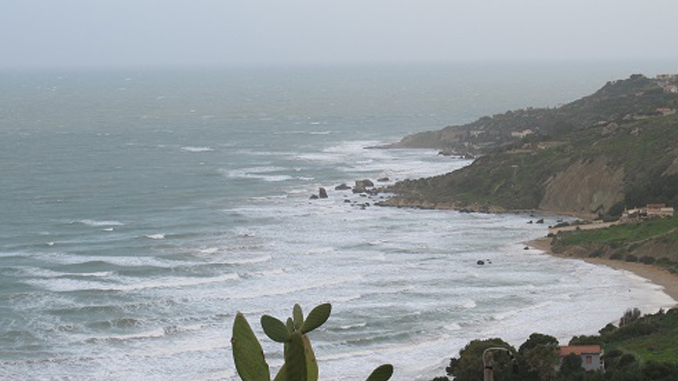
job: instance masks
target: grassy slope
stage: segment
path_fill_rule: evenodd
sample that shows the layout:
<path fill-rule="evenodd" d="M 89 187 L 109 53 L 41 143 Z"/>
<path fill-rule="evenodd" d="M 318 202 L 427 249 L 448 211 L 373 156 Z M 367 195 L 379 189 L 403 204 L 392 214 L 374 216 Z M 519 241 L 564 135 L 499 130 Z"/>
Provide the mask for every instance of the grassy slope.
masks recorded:
<path fill-rule="evenodd" d="M 655 117 L 620 125 L 615 132 L 606 135 L 602 126 L 594 127 L 559 136 L 558 140 L 532 138 L 506 147 L 478 159 L 470 166 L 450 174 L 398 184 L 392 189 L 406 197 L 437 203 L 456 203 L 462 206 L 475 203 L 494 205 L 510 210 L 536 209 L 542 200 L 546 181 L 553 175 L 579 160 L 588 161 L 600 157 L 606 157 L 613 167 L 623 166 L 626 174 L 625 187 L 626 200 L 630 207 L 651 202 L 662 202 L 672 205 L 678 204 L 678 176 L 661 176 L 678 155 L 678 115 L 662 117 Z"/>
<path fill-rule="evenodd" d="M 639 320 L 608 334 L 603 334 L 601 337 L 604 349 L 608 352 L 615 348 L 634 355 L 643 362 L 659 362 L 678 363 L 678 308 L 663 313 L 644 316 Z"/>
<path fill-rule="evenodd" d="M 661 107 L 672 108 L 678 107 L 678 95 L 664 93 L 654 80 L 641 76 L 633 76 L 625 80 L 609 82 L 595 93 L 555 109 L 530 109 L 517 110 L 491 116 L 487 116 L 467 125 L 446 127 L 442 130 L 424 132 L 408 136 L 395 146 L 415 148 L 440 148 L 463 153 L 486 154 L 502 146 L 520 140 L 511 136 L 511 132 L 529 129 L 542 135 L 555 136 L 574 130 L 586 128 L 599 122 L 621 120 L 628 115 L 638 114 L 649 115 L 656 114 L 656 109 Z M 483 134 L 476 136 L 468 132 L 481 130 Z"/>
<path fill-rule="evenodd" d="M 678 217 L 673 218 L 655 219 L 643 223 L 618 225 L 602 229 L 578 231 L 560 234 L 556 245 L 562 248 L 567 246 L 589 244 L 613 245 L 616 246 L 635 244 L 645 240 L 662 237 L 670 240 L 674 242 L 678 242 Z"/>
<path fill-rule="evenodd" d="M 654 202 L 661 202 L 678 206 L 678 175 L 661 176 L 678 156 L 678 116 L 652 116 L 659 107 L 678 108 L 678 95 L 665 93 L 653 81 L 644 77 L 633 77 L 626 80 L 609 83 L 594 94 L 557 109 L 524 110 L 483 118 L 469 125 L 449 129 L 486 129 L 488 133 L 477 138 L 499 139 L 490 152 L 466 168 L 446 175 L 398 184 L 391 189 L 406 199 L 437 204 L 448 204 L 463 207 L 474 204 L 492 206 L 510 210 L 537 209 L 545 193 L 545 183 L 553 175 L 579 160 L 593 160 L 599 157 L 608 159 L 611 166 L 624 168 L 626 174 L 624 194 L 629 207 Z M 525 128 L 537 129 L 538 133 L 521 140 L 510 137 L 510 132 Z M 444 130 L 422 135 L 434 140 L 445 134 Z M 648 119 L 634 120 L 628 115 L 644 115 Z M 615 121 L 617 128 L 610 131 L 607 124 Z M 455 133 L 455 139 L 463 134 Z"/>

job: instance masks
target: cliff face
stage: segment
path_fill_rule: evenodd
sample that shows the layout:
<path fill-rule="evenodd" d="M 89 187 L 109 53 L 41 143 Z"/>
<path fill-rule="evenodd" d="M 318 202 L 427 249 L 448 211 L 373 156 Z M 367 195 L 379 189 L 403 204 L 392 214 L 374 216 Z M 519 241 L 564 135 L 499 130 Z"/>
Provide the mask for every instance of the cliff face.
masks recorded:
<path fill-rule="evenodd" d="M 490 211 L 509 210 L 541 210 L 560 213 L 573 213 L 589 217 L 596 215 L 617 215 L 625 208 L 658 202 L 678 207 L 678 114 L 648 112 L 667 105 L 678 109 L 678 95 L 665 93 L 649 79 L 637 77 L 607 85 L 596 94 L 563 107 L 556 118 L 548 119 L 555 110 L 531 110 L 528 114 L 534 116 L 542 115 L 542 120 L 560 120 L 559 124 L 544 124 L 547 134 L 535 133 L 516 140 L 499 143 L 469 166 L 457 171 L 432 178 L 401 182 L 387 189 L 398 195 L 385 204 L 427 207 L 439 207 Z M 422 134 L 427 138 L 420 140 L 410 137 L 402 140 L 409 144 L 421 144 L 452 135 L 449 128 L 439 132 Z M 455 138 L 469 136 L 457 131 Z M 507 116 L 496 120 L 512 120 L 513 116 Z M 646 110 L 641 113 L 628 113 L 634 110 Z M 509 124 L 509 132 L 517 125 Z M 599 117 L 607 118 L 592 124 Z M 491 123 L 486 117 L 479 121 Z M 563 119 L 564 115 L 571 115 L 571 119 Z"/>
<path fill-rule="evenodd" d="M 624 167 L 616 168 L 611 167 L 608 160 L 602 156 L 590 162 L 579 160 L 562 171 L 557 173 L 544 184 L 545 192 L 538 208 L 545 211 L 587 214 L 602 212 L 606 212 L 616 204 L 624 201 Z"/>

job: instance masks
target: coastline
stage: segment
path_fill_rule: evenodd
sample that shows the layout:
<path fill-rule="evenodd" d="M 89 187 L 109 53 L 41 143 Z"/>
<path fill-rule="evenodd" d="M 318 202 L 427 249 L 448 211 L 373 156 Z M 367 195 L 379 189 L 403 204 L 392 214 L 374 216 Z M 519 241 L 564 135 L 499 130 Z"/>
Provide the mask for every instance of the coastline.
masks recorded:
<path fill-rule="evenodd" d="M 546 237 L 542 237 L 526 242 L 527 246 L 540 250 L 549 255 L 561 258 L 580 260 L 588 263 L 610 267 L 616 270 L 627 271 L 650 281 L 650 282 L 663 288 L 663 292 L 673 299 L 676 306 L 678 306 L 678 276 L 660 267 L 634 262 L 630 262 L 600 258 L 579 257 L 556 254 L 551 249 L 550 238 Z"/>

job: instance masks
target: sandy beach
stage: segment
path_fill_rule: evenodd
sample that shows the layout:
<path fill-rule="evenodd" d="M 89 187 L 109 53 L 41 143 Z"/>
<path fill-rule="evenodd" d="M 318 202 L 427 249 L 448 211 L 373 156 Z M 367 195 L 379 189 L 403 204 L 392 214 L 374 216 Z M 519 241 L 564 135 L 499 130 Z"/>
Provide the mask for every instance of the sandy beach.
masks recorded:
<path fill-rule="evenodd" d="M 639 263 L 630 262 L 600 258 L 587 258 L 568 256 L 555 254 L 551 249 L 550 238 L 544 237 L 527 242 L 527 245 L 533 248 L 541 250 L 548 254 L 562 258 L 566 258 L 580 260 L 594 264 L 607 266 L 619 270 L 629 271 L 636 275 L 646 279 L 655 284 L 664 287 L 663 291 L 678 303 L 678 276 L 673 274 L 666 270 L 656 266 Z"/>

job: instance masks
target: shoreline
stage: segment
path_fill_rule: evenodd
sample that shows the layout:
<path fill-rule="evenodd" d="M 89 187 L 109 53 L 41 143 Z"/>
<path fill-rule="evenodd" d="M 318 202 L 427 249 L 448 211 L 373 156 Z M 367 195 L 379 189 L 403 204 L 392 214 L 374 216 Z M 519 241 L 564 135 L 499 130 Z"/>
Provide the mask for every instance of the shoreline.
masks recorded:
<path fill-rule="evenodd" d="M 557 254 L 552 251 L 549 237 L 542 237 L 526 242 L 527 246 L 543 251 L 545 254 L 560 258 L 579 260 L 592 264 L 606 266 L 619 271 L 627 271 L 635 275 L 645 279 L 656 285 L 661 286 L 663 292 L 673 299 L 674 303 L 674 307 L 678 305 L 678 276 L 673 274 L 666 270 L 657 266 L 644 264 L 636 262 L 630 262 L 600 258 L 594 258 L 570 256 Z"/>

